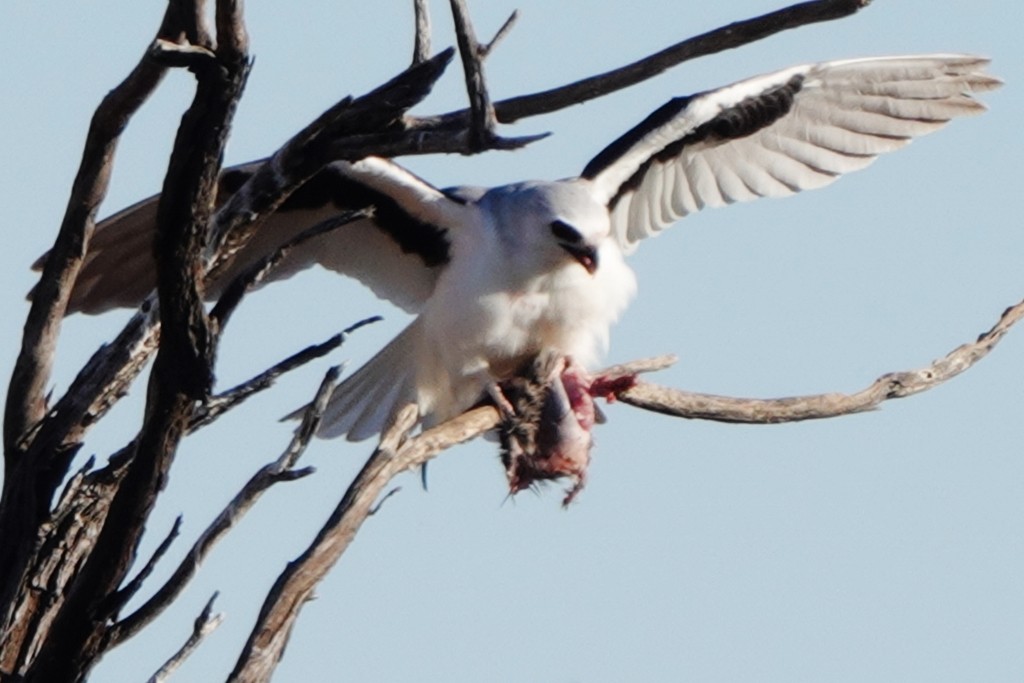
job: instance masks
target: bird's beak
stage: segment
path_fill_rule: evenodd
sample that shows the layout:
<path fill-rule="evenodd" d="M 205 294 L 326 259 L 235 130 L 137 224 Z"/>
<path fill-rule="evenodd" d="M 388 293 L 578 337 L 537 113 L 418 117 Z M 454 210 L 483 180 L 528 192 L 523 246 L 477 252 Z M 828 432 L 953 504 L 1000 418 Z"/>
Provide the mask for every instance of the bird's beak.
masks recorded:
<path fill-rule="evenodd" d="M 596 270 L 598 266 L 598 253 L 596 247 L 589 245 L 578 243 L 569 243 L 561 241 L 557 243 L 588 271 L 591 276 Z"/>

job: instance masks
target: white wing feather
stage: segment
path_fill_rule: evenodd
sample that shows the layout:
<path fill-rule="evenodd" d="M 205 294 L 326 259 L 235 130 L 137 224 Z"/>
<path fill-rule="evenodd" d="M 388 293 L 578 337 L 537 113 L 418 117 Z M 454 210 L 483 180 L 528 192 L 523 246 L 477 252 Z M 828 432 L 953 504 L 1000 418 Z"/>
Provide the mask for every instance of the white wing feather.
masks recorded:
<path fill-rule="evenodd" d="M 879 155 L 907 145 L 912 138 L 937 130 L 954 117 L 978 113 L 985 109 L 970 93 L 997 88 L 1001 81 L 981 72 L 988 60 L 966 55 L 927 55 L 837 61 L 796 67 L 747 80 L 691 98 L 676 115 L 645 131 L 642 124 L 608 148 L 613 150 L 632 140 L 614 160 L 601 159 L 601 168 L 589 176 L 596 193 L 610 204 L 614 229 L 623 248 L 632 248 L 636 242 L 699 210 L 762 197 L 777 197 L 827 185 L 843 174 L 866 167 Z M 769 124 L 744 137 L 730 138 L 697 135 L 699 128 L 795 80 L 802 80 L 787 112 Z M 689 136 L 695 138 L 690 145 L 683 141 Z"/>
<path fill-rule="evenodd" d="M 432 292 L 441 264 L 428 265 L 418 253 L 405 250 L 373 220 L 360 220 L 298 245 L 288 253 L 267 281 L 282 280 L 317 264 L 358 279 L 379 296 L 415 313 Z M 156 286 L 152 254 L 158 197 L 150 197 L 98 223 L 70 302 L 69 312 L 101 313 L 112 308 L 136 306 Z M 328 169 L 393 201 L 405 215 L 435 228 L 425 239 L 444 239 L 443 232 L 459 223 L 461 204 L 390 161 L 370 157 L 354 164 L 337 162 Z M 330 200 L 291 210 L 281 210 L 267 217 L 228 269 L 207 287 L 209 298 L 216 298 L 226 284 L 259 259 L 271 253 L 309 227 L 338 214 L 342 209 Z M 259 164 L 248 164 L 229 171 L 251 172 Z"/>

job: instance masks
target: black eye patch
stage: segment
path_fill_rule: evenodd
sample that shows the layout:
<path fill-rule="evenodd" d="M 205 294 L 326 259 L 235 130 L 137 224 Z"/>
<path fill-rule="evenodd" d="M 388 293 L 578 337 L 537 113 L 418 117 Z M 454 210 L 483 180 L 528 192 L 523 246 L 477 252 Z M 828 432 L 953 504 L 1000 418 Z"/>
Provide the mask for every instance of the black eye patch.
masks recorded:
<path fill-rule="evenodd" d="M 550 224 L 550 228 L 553 235 L 560 241 L 571 243 L 577 243 L 582 241 L 582 235 L 574 228 L 568 224 L 560 220 L 556 220 Z"/>

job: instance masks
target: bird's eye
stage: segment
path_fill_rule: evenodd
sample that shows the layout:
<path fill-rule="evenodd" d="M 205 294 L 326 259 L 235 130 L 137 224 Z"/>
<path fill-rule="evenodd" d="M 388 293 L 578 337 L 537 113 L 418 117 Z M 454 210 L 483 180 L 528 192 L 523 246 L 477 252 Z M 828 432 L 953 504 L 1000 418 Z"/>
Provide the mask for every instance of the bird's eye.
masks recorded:
<path fill-rule="evenodd" d="M 550 224 L 550 228 L 553 235 L 560 241 L 571 243 L 577 243 L 582 241 L 582 235 L 574 228 L 568 224 L 560 220 L 556 220 Z"/>

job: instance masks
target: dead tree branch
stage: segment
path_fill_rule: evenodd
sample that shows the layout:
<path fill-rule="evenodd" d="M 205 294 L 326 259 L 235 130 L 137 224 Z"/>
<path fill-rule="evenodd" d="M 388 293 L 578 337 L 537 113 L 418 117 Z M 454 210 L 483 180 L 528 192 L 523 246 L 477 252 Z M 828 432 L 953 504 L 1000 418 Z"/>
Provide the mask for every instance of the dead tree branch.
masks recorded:
<path fill-rule="evenodd" d="M 147 518 L 165 481 L 194 403 L 206 398 L 211 387 L 214 343 L 202 301 L 202 253 L 228 131 L 248 73 L 245 33 L 238 5 L 224 0 L 217 4 L 217 65 L 194 68 L 197 83 L 195 97 L 180 126 L 157 213 L 157 268 L 161 328 L 163 332 L 150 380 L 146 413 L 136 449 L 90 554 L 68 593 L 66 601 L 36 659 L 25 674 L 26 681 L 83 680 L 106 646 L 107 625 L 120 606 L 114 596 L 134 561 L 144 526 L 136 521 Z"/>
<path fill-rule="evenodd" d="M 644 81 L 686 61 L 742 46 L 768 37 L 776 33 L 814 23 L 844 18 L 866 7 L 871 0 L 813 0 L 784 8 L 761 16 L 731 24 L 683 41 L 626 66 L 542 92 L 512 98 L 493 103 L 497 122 L 507 124 L 525 118 L 545 114 L 609 94 Z M 469 109 L 441 116 L 445 123 L 463 125 L 471 115 Z"/>
<path fill-rule="evenodd" d="M 409 406 L 383 435 L 380 445 L 370 457 L 314 541 L 301 556 L 287 566 L 268 595 L 256 624 L 229 680 L 235 683 L 258 683 L 267 680 L 281 656 L 299 612 L 317 584 L 340 558 L 364 521 L 377 510 L 374 503 L 394 477 L 403 472 L 424 464 L 441 452 L 497 428 L 501 420 L 498 410 L 491 406 L 478 407 L 412 438 L 405 437 L 415 420 L 415 407 Z M 854 411 L 870 408 L 888 398 L 896 398 L 928 389 L 962 372 L 986 355 L 1024 314 L 1023 301 L 1005 311 L 998 323 L 974 342 L 963 345 L 925 370 L 887 375 L 898 380 L 878 380 L 890 390 L 869 405 L 858 405 Z M 726 399 L 734 404 L 733 414 L 740 416 L 739 408 L 745 409 L 750 418 L 729 421 L 773 423 L 810 418 L 807 412 L 792 412 L 789 399 L 766 401 L 746 399 Z M 638 396 L 646 396 L 650 384 L 638 383 L 635 387 L 620 392 L 616 397 L 625 403 L 682 417 L 709 418 L 713 411 L 701 409 L 689 412 L 655 403 L 644 404 Z M 614 378 L 659 369 L 674 361 L 671 356 L 607 368 L 601 376 Z M 818 411 L 829 409 L 828 401 L 819 401 Z M 808 403 L 817 397 L 807 397 Z"/>
<path fill-rule="evenodd" d="M 148 50 L 129 75 L 103 99 L 93 116 L 80 165 L 57 238 L 44 267 L 25 326 L 21 350 L 13 372 L 5 412 L 4 439 L 8 468 L 17 462 L 23 436 L 28 428 L 40 419 L 45 411 L 44 393 L 51 376 L 55 345 L 73 285 L 86 251 L 98 208 L 106 194 L 114 158 L 121 134 L 134 114 L 159 84 L 166 71 L 165 67 L 155 62 Z M 182 8 L 173 3 L 168 7 L 155 40 L 180 41 L 185 31 Z"/>
<path fill-rule="evenodd" d="M 278 459 L 262 468 L 254 474 L 196 541 L 184 559 L 165 583 L 145 604 L 111 628 L 109 647 L 114 647 L 131 637 L 158 617 L 182 592 L 216 543 L 235 527 L 265 491 L 275 484 L 285 481 L 293 481 L 313 473 L 312 468 L 293 469 L 312 439 L 340 372 L 336 366 L 327 373 L 313 401 L 304 413 L 302 421 L 290 444 Z"/>
<path fill-rule="evenodd" d="M 1024 315 L 1024 300 L 1006 310 L 995 325 L 972 342 L 964 344 L 922 369 L 884 374 L 863 390 L 849 395 L 836 393 L 775 399 L 742 399 L 681 391 L 642 382 L 616 396 L 623 402 L 640 408 L 678 417 L 738 423 L 766 424 L 828 418 L 872 410 L 886 400 L 905 397 L 930 389 L 962 373 L 987 355 L 1003 337 Z"/>
<path fill-rule="evenodd" d="M 412 64 L 415 65 L 426 61 L 429 57 L 431 46 L 431 27 L 429 11 L 427 0 L 414 0 L 414 15 L 415 31 L 414 46 Z"/>
<path fill-rule="evenodd" d="M 345 98 L 325 112 L 281 147 L 231 198 L 217 213 L 211 232 L 211 250 L 208 277 L 214 278 L 229 264 L 235 253 L 245 245 L 255 229 L 259 219 L 271 213 L 297 188 L 327 163 L 337 158 L 331 147 L 331 141 L 378 132 L 395 126 L 408 109 L 421 101 L 429 93 L 451 59 L 452 51 L 448 49 L 428 61 L 412 66 L 401 74 L 365 96 L 355 99 Z M 371 153 L 365 150 L 357 159 Z"/>
<path fill-rule="evenodd" d="M 483 66 L 486 50 L 478 41 L 464 0 L 450 0 L 456 35 L 463 66 L 467 92 L 470 104 L 469 142 L 472 151 L 481 151 L 488 148 L 491 138 L 495 137 L 496 118 L 487 88 Z"/>
<path fill-rule="evenodd" d="M 148 683 L 164 683 L 198 647 L 206 637 L 216 629 L 224 619 L 223 614 L 212 614 L 212 608 L 218 594 L 214 593 L 204 607 L 202 611 L 194 622 L 192 632 L 181 648 L 150 678 Z"/>
<path fill-rule="evenodd" d="M 70 460 L 71 452 L 51 452 L 50 458 L 24 457 L 26 434 L 42 417 L 46 410 L 45 392 L 50 381 L 58 337 L 69 297 L 86 251 L 98 208 L 106 194 L 113 161 L 121 134 L 133 115 L 159 84 L 166 69 L 152 61 L 147 52 L 126 78 L 105 97 L 93 115 L 82 158 L 58 235 L 44 270 L 25 324 L 21 347 L 8 388 L 4 420 L 5 467 L 2 500 L 0 504 L 0 538 L 4 538 L 7 549 L 0 561 L 0 604 L 11 606 L 11 591 L 21 583 L 18 579 L 25 567 L 35 529 L 47 516 L 50 501 Z M 184 9 L 171 3 L 157 32 L 157 39 L 180 40 L 185 31 Z"/>

